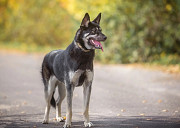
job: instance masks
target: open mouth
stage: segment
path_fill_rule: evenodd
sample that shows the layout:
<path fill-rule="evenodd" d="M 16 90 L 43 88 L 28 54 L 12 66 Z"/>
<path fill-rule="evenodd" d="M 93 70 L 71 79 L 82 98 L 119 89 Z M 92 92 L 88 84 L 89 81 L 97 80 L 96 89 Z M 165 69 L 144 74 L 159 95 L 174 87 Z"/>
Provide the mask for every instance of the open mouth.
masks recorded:
<path fill-rule="evenodd" d="M 99 43 L 101 42 L 94 39 L 90 39 L 90 41 L 91 45 L 92 45 L 97 49 L 101 49 L 103 52 L 103 47 L 101 43 Z"/>

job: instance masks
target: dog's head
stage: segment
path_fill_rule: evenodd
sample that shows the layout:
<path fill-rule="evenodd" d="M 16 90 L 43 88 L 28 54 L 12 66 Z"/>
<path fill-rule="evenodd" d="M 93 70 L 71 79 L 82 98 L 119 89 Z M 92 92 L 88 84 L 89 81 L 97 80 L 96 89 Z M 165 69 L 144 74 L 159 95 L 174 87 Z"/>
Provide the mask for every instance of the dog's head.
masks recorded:
<path fill-rule="evenodd" d="M 100 42 L 100 41 L 104 41 L 108 38 L 102 33 L 102 30 L 100 26 L 101 14 L 100 12 L 99 15 L 92 21 L 90 21 L 90 18 L 88 13 L 86 13 L 81 23 L 80 30 L 79 28 L 76 34 L 75 41 L 79 43 L 80 43 L 80 44 L 83 48 L 87 50 L 96 49 L 101 49 L 103 52 L 103 47 L 101 43 Z"/>

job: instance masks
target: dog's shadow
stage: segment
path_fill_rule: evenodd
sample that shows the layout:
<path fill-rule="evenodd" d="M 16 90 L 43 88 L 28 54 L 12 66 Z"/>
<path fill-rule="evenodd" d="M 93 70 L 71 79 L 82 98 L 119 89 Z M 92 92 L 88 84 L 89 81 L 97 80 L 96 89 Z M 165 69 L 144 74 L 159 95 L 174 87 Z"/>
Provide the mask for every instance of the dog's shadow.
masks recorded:
<path fill-rule="evenodd" d="M 180 119 L 179 117 L 175 117 L 157 116 L 146 116 L 142 117 L 138 116 L 128 116 L 124 117 L 96 117 L 96 119 L 92 120 L 92 121 L 94 125 L 93 127 L 96 128 L 180 128 Z M 50 123 L 48 124 L 42 124 L 40 120 L 42 118 L 42 114 L 25 114 L 23 115 L 15 115 L 1 116 L 0 119 L 0 127 L 9 128 L 62 128 L 64 124 L 64 122 L 60 122 L 50 121 Z M 72 127 L 75 128 L 80 128 L 84 127 L 83 125 L 83 121 L 74 121 L 76 122 L 72 122 Z M 33 121 L 36 119 L 37 119 L 37 121 Z"/>

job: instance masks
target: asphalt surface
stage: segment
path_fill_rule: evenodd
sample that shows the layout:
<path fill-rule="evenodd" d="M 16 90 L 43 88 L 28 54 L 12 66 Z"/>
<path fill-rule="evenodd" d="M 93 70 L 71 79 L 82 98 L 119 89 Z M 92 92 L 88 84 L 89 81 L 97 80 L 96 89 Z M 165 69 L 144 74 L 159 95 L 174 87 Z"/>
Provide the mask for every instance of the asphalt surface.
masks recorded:
<path fill-rule="evenodd" d="M 99 65 L 95 64 L 95 73 L 90 104 L 90 118 L 96 128 L 180 128 L 180 75 L 174 74 L 170 74 L 159 71 L 150 70 L 133 67 L 123 66 L 117 66 Z M 41 124 L 43 118 L 45 106 L 43 87 L 40 74 L 40 68 L 43 56 L 39 55 L 25 54 L 17 54 L 0 52 L 0 127 L 11 128 L 11 127 L 50 128 L 59 128 L 63 126 L 64 122 L 55 122 L 55 111 L 52 107 L 50 114 L 50 124 Z M 73 103 L 73 119 L 72 126 L 76 128 L 83 127 L 83 121 L 82 112 L 83 108 L 82 87 L 76 87 L 74 92 Z M 65 116 L 66 103 L 64 100 L 62 107 L 62 115 Z"/>

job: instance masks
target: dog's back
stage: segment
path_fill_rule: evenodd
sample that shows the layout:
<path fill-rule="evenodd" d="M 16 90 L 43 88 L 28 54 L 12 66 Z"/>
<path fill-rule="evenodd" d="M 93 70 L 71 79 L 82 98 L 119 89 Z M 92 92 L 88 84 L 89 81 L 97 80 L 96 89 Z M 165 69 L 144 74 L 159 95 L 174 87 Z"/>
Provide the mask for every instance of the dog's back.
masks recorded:
<path fill-rule="evenodd" d="M 53 68 L 53 63 L 55 58 L 58 53 L 58 55 L 63 54 L 61 53 L 65 50 L 56 50 L 52 51 L 49 53 L 45 55 L 42 65 L 41 73 L 43 82 L 46 90 L 47 88 L 47 83 L 49 80 L 51 75 L 54 75 Z"/>

